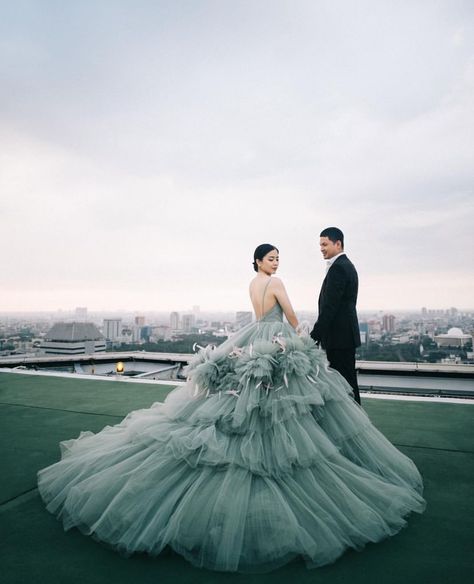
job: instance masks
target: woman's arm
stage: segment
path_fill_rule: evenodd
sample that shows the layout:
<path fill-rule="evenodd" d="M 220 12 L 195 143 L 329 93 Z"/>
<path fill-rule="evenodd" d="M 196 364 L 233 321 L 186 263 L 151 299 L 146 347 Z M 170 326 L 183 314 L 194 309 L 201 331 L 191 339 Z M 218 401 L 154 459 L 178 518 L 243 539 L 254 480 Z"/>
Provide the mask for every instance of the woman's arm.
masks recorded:
<path fill-rule="evenodd" d="M 284 313 L 289 323 L 295 330 L 298 325 L 298 320 L 295 313 L 283 283 L 279 278 L 273 277 L 272 282 L 271 289 L 283 310 Z"/>

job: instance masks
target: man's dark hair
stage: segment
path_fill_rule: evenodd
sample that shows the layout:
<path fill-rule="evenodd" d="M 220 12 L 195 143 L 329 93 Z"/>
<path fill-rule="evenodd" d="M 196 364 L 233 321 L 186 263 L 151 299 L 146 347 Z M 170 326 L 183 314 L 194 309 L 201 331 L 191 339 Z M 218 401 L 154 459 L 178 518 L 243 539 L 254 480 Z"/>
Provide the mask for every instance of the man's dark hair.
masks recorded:
<path fill-rule="evenodd" d="M 327 227 L 320 233 L 320 237 L 326 237 L 334 243 L 340 240 L 342 249 L 344 249 L 344 234 L 339 228 L 335 227 Z"/>

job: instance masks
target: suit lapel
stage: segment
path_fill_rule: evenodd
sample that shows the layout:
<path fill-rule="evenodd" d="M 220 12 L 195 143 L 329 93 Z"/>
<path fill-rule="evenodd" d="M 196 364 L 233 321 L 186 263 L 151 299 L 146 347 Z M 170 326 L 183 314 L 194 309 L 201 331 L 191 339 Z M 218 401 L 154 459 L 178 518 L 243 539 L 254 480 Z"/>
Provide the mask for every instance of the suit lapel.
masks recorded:
<path fill-rule="evenodd" d="M 318 303 L 320 305 L 323 300 L 324 302 L 325 292 L 325 288 L 326 290 L 328 276 L 334 264 L 341 262 L 341 261 L 344 262 L 347 257 L 344 253 L 343 255 L 339 256 L 327 271 L 321 287 Z"/>

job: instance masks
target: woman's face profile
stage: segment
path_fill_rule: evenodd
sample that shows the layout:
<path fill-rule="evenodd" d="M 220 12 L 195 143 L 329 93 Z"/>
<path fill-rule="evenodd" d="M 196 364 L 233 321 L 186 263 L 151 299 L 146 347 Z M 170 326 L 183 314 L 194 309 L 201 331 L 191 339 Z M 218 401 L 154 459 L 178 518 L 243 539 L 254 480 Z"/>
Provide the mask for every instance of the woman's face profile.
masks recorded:
<path fill-rule="evenodd" d="M 273 249 L 264 256 L 262 260 L 257 260 L 257 264 L 259 268 L 259 272 L 262 272 L 269 275 L 276 273 L 279 265 L 279 252 L 275 249 Z"/>

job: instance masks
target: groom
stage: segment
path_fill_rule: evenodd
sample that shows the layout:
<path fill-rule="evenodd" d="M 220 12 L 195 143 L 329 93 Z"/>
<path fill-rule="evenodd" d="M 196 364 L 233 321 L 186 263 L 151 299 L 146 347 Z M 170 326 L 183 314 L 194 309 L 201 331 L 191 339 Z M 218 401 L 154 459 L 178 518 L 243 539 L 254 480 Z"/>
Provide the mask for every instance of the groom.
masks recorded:
<path fill-rule="evenodd" d="M 325 349 L 330 366 L 341 374 L 349 383 L 353 389 L 355 401 L 360 404 L 360 398 L 355 365 L 355 350 L 361 343 L 356 307 L 358 288 L 358 277 L 356 269 L 344 252 L 344 236 L 341 230 L 335 227 L 330 227 L 323 230 L 320 235 L 320 246 L 322 254 L 327 263 L 326 276 L 322 285 L 318 303 L 319 313 L 318 317 L 310 336 Z"/>

